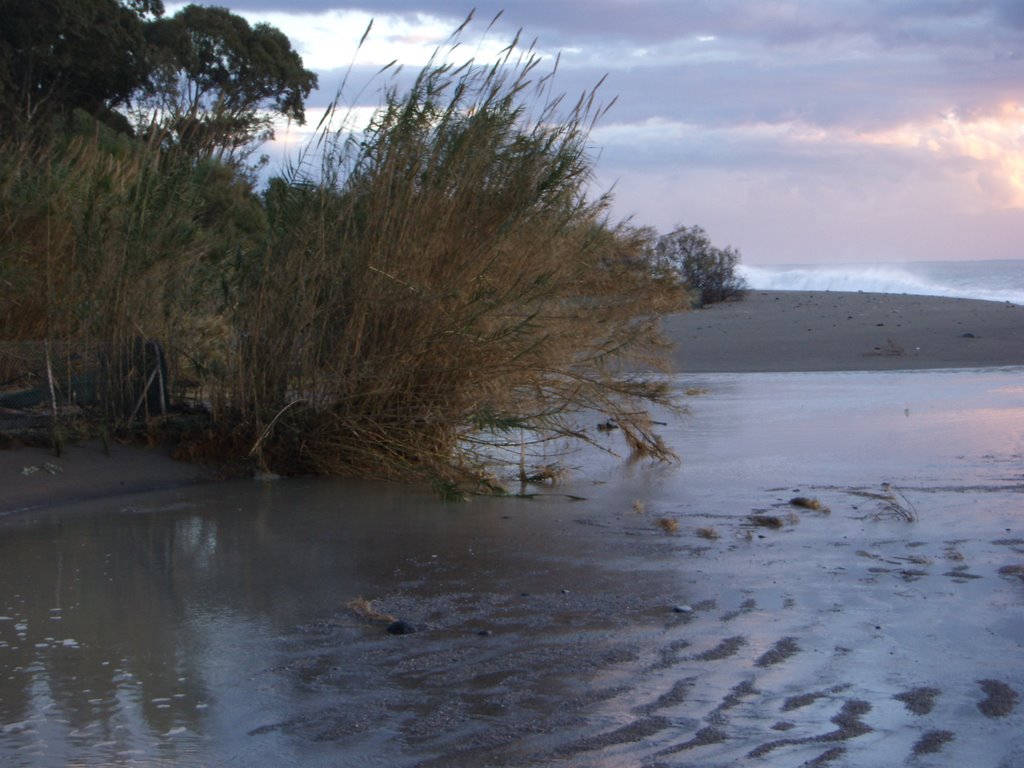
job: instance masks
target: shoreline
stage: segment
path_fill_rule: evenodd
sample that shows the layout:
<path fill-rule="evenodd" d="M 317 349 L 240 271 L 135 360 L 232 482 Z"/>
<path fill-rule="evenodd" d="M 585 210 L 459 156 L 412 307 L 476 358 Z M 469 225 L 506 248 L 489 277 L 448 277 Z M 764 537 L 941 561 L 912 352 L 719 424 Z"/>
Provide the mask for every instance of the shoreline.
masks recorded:
<path fill-rule="evenodd" d="M 673 373 L 770 373 L 968 369 L 1024 365 L 1024 307 L 976 300 L 887 294 L 792 291 L 749 291 L 746 298 L 662 318 L 664 332 L 676 345 L 669 357 Z M 100 498 L 186 486 L 212 480 L 216 475 L 206 467 L 174 460 L 166 447 L 142 448 L 113 443 L 108 456 L 98 440 L 68 446 L 60 459 L 50 449 L 21 446 L 0 450 L 0 520 L 24 516 L 40 510 Z"/>

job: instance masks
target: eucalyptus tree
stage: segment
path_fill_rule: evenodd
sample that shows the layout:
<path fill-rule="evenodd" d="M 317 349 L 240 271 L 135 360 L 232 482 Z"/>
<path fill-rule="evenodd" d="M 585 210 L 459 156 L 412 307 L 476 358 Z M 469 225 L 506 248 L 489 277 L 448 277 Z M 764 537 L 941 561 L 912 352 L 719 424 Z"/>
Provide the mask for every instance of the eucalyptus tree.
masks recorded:
<path fill-rule="evenodd" d="M 135 121 L 158 126 L 169 140 L 193 151 L 232 159 L 244 157 L 273 135 L 273 120 L 280 116 L 301 123 L 305 122 L 304 102 L 317 83 L 317 75 L 304 67 L 301 58 L 282 31 L 264 22 L 251 25 L 243 18 L 223 8 L 188 5 L 173 16 L 156 19 L 146 25 L 145 34 L 153 67 L 145 87 L 137 99 Z"/>

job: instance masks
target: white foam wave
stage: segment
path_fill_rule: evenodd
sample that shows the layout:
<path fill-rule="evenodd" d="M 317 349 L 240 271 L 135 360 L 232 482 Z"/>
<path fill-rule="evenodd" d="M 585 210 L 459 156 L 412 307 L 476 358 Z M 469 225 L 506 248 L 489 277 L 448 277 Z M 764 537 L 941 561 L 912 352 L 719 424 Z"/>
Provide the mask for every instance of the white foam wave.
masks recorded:
<path fill-rule="evenodd" d="M 976 299 L 1024 304 L 1024 287 L 1008 284 L 1005 280 L 987 279 L 982 275 L 954 280 L 942 280 L 916 273 L 905 267 L 878 265 L 796 266 L 774 267 L 739 265 L 738 270 L 753 290 L 853 291 L 937 296 Z"/>

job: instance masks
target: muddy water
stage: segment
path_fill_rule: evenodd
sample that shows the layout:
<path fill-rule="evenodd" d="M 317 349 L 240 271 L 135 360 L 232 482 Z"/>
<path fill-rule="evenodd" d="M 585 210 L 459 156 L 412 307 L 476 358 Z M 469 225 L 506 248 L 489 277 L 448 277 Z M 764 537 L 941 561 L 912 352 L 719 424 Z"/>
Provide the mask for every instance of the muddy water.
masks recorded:
<path fill-rule="evenodd" d="M 702 765 L 1019 765 L 1024 749 L 1024 583 L 1013 568 L 1024 563 L 1024 370 L 874 374 L 703 376 L 677 382 L 708 391 L 686 399 L 690 413 L 665 428 L 684 461 L 670 468 L 631 464 L 588 451 L 569 456 L 573 477 L 535 500 L 483 499 L 448 505 L 425 491 L 370 483 L 323 480 L 230 483 L 106 500 L 4 521 L 0 530 L 0 761 L 3 765 L 250 766 Z M 399 636 L 345 608 L 357 596 L 419 631 Z M 831 512 L 795 509 L 786 503 L 795 494 L 817 497 Z M 753 525 L 749 515 L 778 517 L 781 528 Z M 671 536 L 656 524 L 660 517 L 679 522 Z"/>

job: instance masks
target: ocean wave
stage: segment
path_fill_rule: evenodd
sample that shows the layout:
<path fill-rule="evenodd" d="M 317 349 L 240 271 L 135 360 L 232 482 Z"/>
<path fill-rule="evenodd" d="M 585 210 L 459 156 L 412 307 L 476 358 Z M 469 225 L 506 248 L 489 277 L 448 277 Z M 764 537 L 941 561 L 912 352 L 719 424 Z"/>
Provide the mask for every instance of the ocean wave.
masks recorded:
<path fill-rule="evenodd" d="M 1014 270 L 1013 279 L 1007 280 L 1007 269 L 995 269 L 982 263 L 957 263 L 957 265 L 917 265 L 911 266 L 860 265 L 738 266 L 738 271 L 753 290 L 857 291 L 897 294 L 908 294 L 976 299 L 1024 304 L 1024 262 L 1019 270 Z"/>

